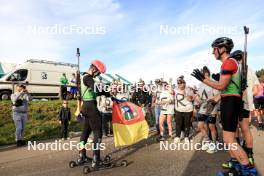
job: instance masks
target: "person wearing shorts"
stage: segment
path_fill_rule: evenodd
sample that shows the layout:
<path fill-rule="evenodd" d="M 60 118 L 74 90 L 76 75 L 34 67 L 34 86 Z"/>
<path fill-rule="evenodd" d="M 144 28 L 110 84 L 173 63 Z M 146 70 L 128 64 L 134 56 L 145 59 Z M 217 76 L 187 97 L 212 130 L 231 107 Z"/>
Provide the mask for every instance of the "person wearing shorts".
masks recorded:
<path fill-rule="evenodd" d="M 257 87 L 257 93 L 254 98 L 254 102 L 256 110 L 255 109 L 255 114 L 258 120 L 258 125 L 259 129 L 263 129 L 264 127 L 262 119 L 264 115 L 264 81 L 262 80 L 260 84 Z"/>
<path fill-rule="evenodd" d="M 217 132 L 216 127 L 216 120 L 217 108 L 216 103 L 212 104 L 211 105 L 209 100 L 213 98 L 219 94 L 219 91 L 216 90 L 210 87 L 203 83 L 201 83 L 198 90 L 198 96 L 196 97 L 196 101 L 199 105 L 199 110 L 197 114 L 198 124 L 198 128 L 201 132 L 203 136 L 202 146 L 202 150 L 206 150 L 209 153 L 215 153 L 217 152 L 216 145 Z M 208 68 L 204 67 L 202 70 L 203 74 L 207 76 L 208 77 L 210 77 L 210 72 Z M 209 129 L 211 133 L 211 137 L 212 141 L 211 142 L 209 138 L 208 135 Z M 208 144 L 212 143 L 212 145 Z"/>
<path fill-rule="evenodd" d="M 165 140 L 164 135 L 164 122 L 166 118 L 167 120 L 167 122 L 169 134 L 169 138 L 171 141 L 172 137 L 172 118 L 174 114 L 174 98 L 172 93 L 166 81 L 162 83 L 163 87 L 160 96 L 160 100 L 159 104 L 161 105 L 159 121 L 160 137 L 160 141 L 164 141 Z"/>
<path fill-rule="evenodd" d="M 259 84 L 259 81 L 254 71 L 249 68 L 248 67 L 247 76 L 247 87 L 243 94 L 243 107 L 240 113 L 239 118 L 239 126 L 241 129 L 243 136 L 244 140 L 244 144 L 243 147 L 249 159 L 250 164 L 254 166 L 253 149 L 253 137 L 249 127 L 249 121 L 250 111 L 252 111 L 255 109 L 253 101 L 253 97 L 257 92 L 257 88 Z M 232 53 L 231 52 L 231 57 L 238 61 L 241 64 L 242 59 L 244 54 L 241 50 L 237 50 Z M 239 129 L 237 129 L 237 137 L 239 137 Z M 231 164 L 226 164 L 227 167 Z M 224 164 L 223 167 L 225 167 Z"/>
<path fill-rule="evenodd" d="M 221 121 L 223 129 L 223 139 L 225 144 L 230 146 L 234 146 L 234 148 L 230 148 L 229 153 L 231 157 L 230 162 L 231 160 L 232 165 L 231 169 L 226 171 L 222 171 L 217 173 L 218 176 L 233 175 L 237 174 L 244 175 L 246 174 L 251 175 L 257 175 L 257 170 L 254 166 L 250 165 L 248 157 L 246 153 L 241 146 L 237 143 L 235 135 L 242 106 L 241 89 L 241 75 L 240 71 L 239 66 L 236 60 L 230 57 L 230 53 L 234 46 L 232 39 L 225 37 L 220 37 L 215 40 L 212 44 L 213 52 L 212 52 L 217 60 L 219 60 L 222 62 L 220 78 L 219 81 L 212 80 L 204 75 L 199 69 L 195 69 L 192 74 L 195 78 L 213 88 L 221 91 Z"/>

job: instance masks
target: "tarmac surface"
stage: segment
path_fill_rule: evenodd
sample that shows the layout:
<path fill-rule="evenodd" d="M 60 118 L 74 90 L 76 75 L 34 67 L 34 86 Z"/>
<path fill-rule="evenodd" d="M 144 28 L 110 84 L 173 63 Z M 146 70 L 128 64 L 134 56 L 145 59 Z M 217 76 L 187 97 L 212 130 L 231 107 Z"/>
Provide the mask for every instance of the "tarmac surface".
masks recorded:
<path fill-rule="evenodd" d="M 156 140 L 156 136 L 152 133 L 149 139 L 141 142 L 138 144 L 125 148 L 114 148 L 113 137 L 103 138 L 103 143 L 105 143 L 106 150 L 102 151 L 102 156 L 110 154 L 111 158 L 118 161 L 124 159 L 128 161 L 129 165 L 126 167 L 120 167 L 93 172 L 88 174 L 89 175 L 99 176 L 103 175 L 114 176 L 150 176 L 154 175 L 179 176 L 211 176 L 215 175 L 217 171 L 222 170 L 221 163 L 228 159 L 228 155 L 226 151 L 219 151 L 214 154 L 209 154 L 204 151 L 188 150 L 175 150 L 175 146 L 172 141 L 167 143 L 172 145 L 168 150 L 164 150 Z M 61 175 L 70 176 L 83 175 L 83 166 L 73 168 L 69 168 L 69 161 L 78 159 L 77 158 L 78 153 L 76 149 L 67 151 L 37 150 L 34 151 L 32 147 L 28 151 L 28 146 L 19 148 L 12 146 L 0 147 L 0 175 L 3 176 L 63 176 Z M 254 151 L 255 161 L 260 176 L 264 171 L 264 131 L 258 131 L 253 125 L 252 131 L 254 138 Z M 192 143 L 197 143 L 202 139 L 199 133 L 194 138 Z M 74 141 L 78 142 L 79 138 L 75 137 L 67 141 L 57 142 L 62 144 L 70 141 Z M 46 141 L 45 144 L 51 142 L 55 143 L 52 141 Z M 90 150 L 87 155 L 91 155 Z"/>

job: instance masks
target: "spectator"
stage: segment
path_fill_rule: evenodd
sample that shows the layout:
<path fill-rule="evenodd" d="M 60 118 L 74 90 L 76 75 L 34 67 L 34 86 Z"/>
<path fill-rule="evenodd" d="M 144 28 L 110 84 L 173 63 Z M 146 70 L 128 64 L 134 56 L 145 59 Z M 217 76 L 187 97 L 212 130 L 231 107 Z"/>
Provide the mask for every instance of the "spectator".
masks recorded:
<path fill-rule="evenodd" d="M 255 115 L 257 116 L 258 124 L 258 128 L 261 129 L 264 127 L 262 119 L 264 114 L 264 81 L 262 81 L 264 80 L 260 81 L 260 83 L 257 88 L 257 93 L 254 98 L 254 102 L 256 110 L 255 111 Z"/>
<path fill-rule="evenodd" d="M 152 105 L 154 109 L 155 114 L 155 118 L 156 126 L 157 134 L 160 134 L 159 121 L 160 113 L 161 109 L 160 100 L 161 87 L 161 83 L 160 79 L 156 79 L 155 81 L 156 89 L 153 94 L 152 103 Z"/>
<path fill-rule="evenodd" d="M 97 99 L 98 105 L 98 109 L 101 113 L 102 119 L 102 131 L 105 136 L 108 137 L 108 136 L 113 134 L 112 123 L 112 109 L 113 103 L 110 97 L 107 97 L 103 95 L 102 96 L 98 96 Z"/>
<path fill-rule="evenodd" d="M 76 85 L 77 87 L 76 83 L 77 83 L 75 72 L 74 74 L 73 72 L 71 81 L 72 87 L 70 88 L 70 92 L 73 96 L 73 98 L 76 98 L 77 94 L 77 89 Z"/>
<path fill-rule="evenodd" d="M 68 129 L 71 119 L 71 112 L 69 106 L 68 108 L 68 103 L 65 99 L 63 102 L 63 104 L 60 110 L 59 115 L 59 123 L 60 123 L 62 128 L 61 129 L 61 136 L 62 140 L 67 140 L 68 134 Z"/>
<path fill-rule="evenodd" d="M 60 79 L 61 88 L 60 86 L 61 93 L 60 95 L 61 97 L 61 99 L 65 100 L 67 96 L 67 86 L 69 83 L 65 73 L 63 73 L 61 78 Z"/>
<path fill-rule="evenodd" d="M 166 82 L 163 82 L 163 86 L 162 91 L 160 95 L 161 112 L 160 114 L 159 121 L 160 127 L 159 125 L 160 131 L 160 141 L 164 141 L 165 140 L 164 135 L 164 125 L 163 125 L 165 120 L 167 119 L 167 123 L 169 132 L 169 139 L 172 139 L 172 118 L 174 114 L 174 98 L 172 93 Z"/>
<path fill-rule="evenodd" d="M 31 102 L 31 97 L 26 88 L 26 86 L 22 85 L 16 85 L 16 91 L 15 93 L 11 95 L 11 100 L 13 105 L 12 108 L 13 114 L 13 118 L 16 128 L 16 134 L 15 132 L 16 142 L 17 146 L 22 146 L 26 144 L 26 143 L 23 138 L 24 136 L 24 134 L 26 123 L 28 119 L 28 104 L 30 100 Z"/>
<path fill-rule="evenodd" d="M 193 106 L 193 95 L 194 97 L 193 91 L 187 88 L 185 80 L 181 77 L 177 80 L 178 87 L 175 92 L 175 106 L 176 114 L 175 118 L 176 124 L 176 134 L 175 141 L 176 143 L 180 142 L 181 129 L 183 129 L 185 138 L 184 139 L 186 143 L 189 142 L 189 135 L 191 123 L 191 118 L 193 114 L 194 107 Z"/>

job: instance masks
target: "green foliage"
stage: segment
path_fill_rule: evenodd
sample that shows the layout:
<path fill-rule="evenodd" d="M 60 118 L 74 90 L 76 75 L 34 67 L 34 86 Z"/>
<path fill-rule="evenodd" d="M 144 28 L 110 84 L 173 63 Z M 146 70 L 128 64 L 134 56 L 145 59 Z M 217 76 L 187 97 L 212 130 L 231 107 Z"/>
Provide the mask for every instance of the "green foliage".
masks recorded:
<path fill-rule="evenodd" d="M 53 100 L 45 102 L 43 101 L 30 102 L 29 109 L 28 121 L 26 126 L 25 135 L 25 139 L 33 141 L 55 138 L 59 137 L 60 133 L 61 127 L 58 120 L 58 113 L 63 101 L 58 100 Z M 16 142 L 15 141 L 15 127 L 14 123 L 12 119 L 12 109 L 10 101 L 0 101 L 0 145 L 4 145 Z M 76 108 L 76 101 L 72 100 L 74 101 L 69 101 L 69 106 L 71 109 L 72 116 L 72 120 L 69 128 L 71 132 L 72 131 L 80 131 L 81 127 L 79 123 L 75 121 L 74 113 Z"/>
<path fill-rule="evenodd" d="M 256 71 L 256 73 L 257 75 L 261 81 L 264 81 L 264 69 L 260 69 L 262 70 Z"/>

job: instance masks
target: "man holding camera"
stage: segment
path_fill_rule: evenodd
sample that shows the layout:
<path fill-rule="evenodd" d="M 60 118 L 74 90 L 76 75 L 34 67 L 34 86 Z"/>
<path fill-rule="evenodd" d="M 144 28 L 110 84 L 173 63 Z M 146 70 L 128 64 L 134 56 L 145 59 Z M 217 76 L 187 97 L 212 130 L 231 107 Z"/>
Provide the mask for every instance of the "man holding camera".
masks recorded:
<path fill-rule="evenodd" d="M 13 114 L 13 118 L 16 128 L 15 137 L 16 135 L 16 142 L 17 146 L 22 146 L 26 144 L 26 143 L 23 139 L 24 132 L 26 124 L 28 117 L 28 104 L 31 99 L 31 97 L 26 88 L 26 86 L 21 84 L 22 85 L 16 85 L 16 92 L 11 95 L 12 107 Z"/>

